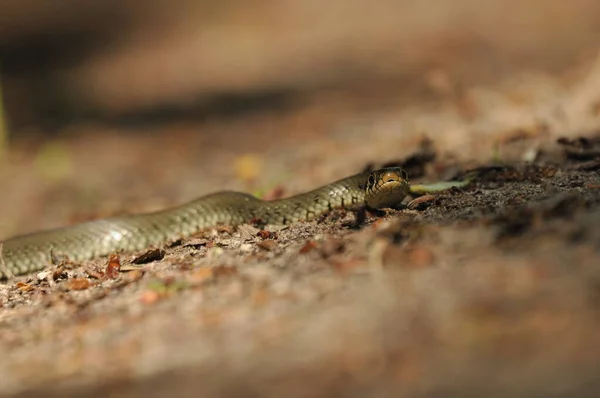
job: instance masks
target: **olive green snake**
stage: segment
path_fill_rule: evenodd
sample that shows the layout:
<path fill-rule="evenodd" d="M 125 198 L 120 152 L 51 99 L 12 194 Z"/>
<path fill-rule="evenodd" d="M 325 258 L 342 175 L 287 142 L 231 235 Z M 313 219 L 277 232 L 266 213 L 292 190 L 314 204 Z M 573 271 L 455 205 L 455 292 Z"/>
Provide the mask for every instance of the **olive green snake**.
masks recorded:
<path fill-rule="evenodd" d="M 192 236 L 204 230 L 223 224 L 232 226 L 255 221 L 270 225 L 284 225 L 314 218 L 335 209 L 382 208 L 396 207 L 410 194 L 420 194 L 439 191 L 453 187 L 464 187 L 469 181 L 445 182 L 429 185 L 411 185 L 404 171 L 400 168 L 385 168 L 374 171 L 360 173 L 334 182 L 308 192 L 283 199 L 265 201 L 245 193 L 229 191 L 216 192 L 176 207 L 151 213 L 121 216 L 90 221 L 56 229 L 37 232 L 10 238 L 1 243 L 0 260 L 0 279 L 41 270 L 52 264 L 53 254 L 58 254 L 76 262 L 88 260 L 121 252 L 134 252 Z"/>

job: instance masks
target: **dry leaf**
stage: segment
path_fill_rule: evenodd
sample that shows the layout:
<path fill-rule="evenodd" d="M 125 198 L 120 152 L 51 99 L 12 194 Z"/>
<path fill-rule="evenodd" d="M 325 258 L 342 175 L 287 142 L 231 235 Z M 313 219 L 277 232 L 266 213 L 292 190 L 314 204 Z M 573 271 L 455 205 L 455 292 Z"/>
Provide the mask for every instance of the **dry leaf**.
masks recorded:
<path fill-rule="evenodd" d="M 86 268 L 85 271 L 90 277 L 97 279 L 101 279 L 105 276 L 104 275 L 102 272 L 99 272 L 91 268 Z"/>
<path fill-rule="evenodd" d="M 163 259 L 165 254 L 165 251 L 161 249 L 156 248 L 148 251 L 134 258 L 131 262 L 131 263 L 136 264 L 144 264 Z"/>
<path fill-rule="evenodd" d="M 69 281 L 67 286 L 69 290 L 84 290 L 90 287 L 91 285 L 90 281 L 88 279 L 84 278 L 76 278 L 69 280 Z"/>
<path fill-rule="evenodd" d="M 64 267 L 60 266 L 58 266 L 54 271 L 52 275 L 52 279 L 54 280 L 58 280 L 60 277 L 65 276 L 64 269 Z"/>
<path fill-rule="evenodd" d="M 266 239 L 268 240 L 261 241 L 257 243 L 258 246 L 263 249 L 268 251 L 272 251 L 276 249 L 277 249 L 278 245 L 277 242 L 271 239 Z"/>
<path fill-rule="evenodd" d="M 105 277 L 111 279 L 115 279 L 119 277 L 119 273 L 121 265 L 120 262 L 120 258 L 117 254 L 112 254 L 109 258 L 109 262 L 105 270 Z"/>
<path fill-rule="evenodd" d="M 22 282 L 17 282 L 16 285 L 17 288 L 24 292 L 29 292 L 35 290 L 35 289 L 32 285 Z"/>

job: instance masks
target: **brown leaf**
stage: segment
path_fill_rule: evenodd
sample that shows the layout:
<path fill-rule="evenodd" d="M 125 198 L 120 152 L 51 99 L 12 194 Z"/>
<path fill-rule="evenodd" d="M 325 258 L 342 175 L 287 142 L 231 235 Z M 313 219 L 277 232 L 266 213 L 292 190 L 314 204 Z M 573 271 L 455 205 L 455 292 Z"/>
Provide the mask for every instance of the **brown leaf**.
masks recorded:
<path fill-rule="evenodd" d="M 142 270 L 143 268 L 137 265 L 127 264 L 122 264 L 119 270 L 121 273 L 126 272 L 128 272 Z"/>
<path fill-rule="evenodd" d="M 62 266 L 58 266 L 54 271 L 52 275 L 52 279 L 55 280 L 57 280 L 62 277 L 66 275 L 64 272 L 64 267 Z"/>
<path fill-rule="evenodd" d="M 90 277 L 97 279 L 101 279 L 105 276 L 104 275 L 102 272 L 99 272 L 91 268 L 86 268 L 85 271 Z"/>
<path fill-rule="evenodd" d="M 131 261 L 134 264 L 146 264 L 151 262 L 160 260 L 164 258 L 165 252 L 164 250 L 156 248 L 148 251 L 138 256 Z"/>
<path fill-rule="evenodd" d="M 121 265 L 120 263 L 120 259 L 119 255 L 115 254 L 111 254 L 109 258 L 109 262 L 105 270 L 105 277 L 109 279 L 115 279 L 119 277 L 119 273 Z"/>
<path fill-rule="evenodd" d="M 308 240 L 304 245 L 298 252 L 302 254 L 307 253 L 315 249 L 318 245 L 314 240 Z"/>
<path fill-rule="evenodd" d="M 24 292 L 29 292 L 35 290 L 35 289 L 32 285 L 22 282 L 17 282 L 16 285 L 17 288 Z"/>
<path fill-rule="evenodd" d="M 429 195 L 424 195 L 419 197 L 412 200 L 407 204 L 407 208 L 412 209 L 410 210 L 420 209 L 422 210 L 430 205 L 432 201 L 434 201 L 436 197 L 433 195 L 427 194 Z"/>
<path fill-rule="evenodd" d="M 70 290 L 83 290 L 88 289 L 91 285 L 90 281 L 88 279 L 84 278 L 76 278 L 69 280 L 67 287 Z"/>
<path fill-rule="evenodd" d="M 277 249 L 278 245 L 277 242 L 271 239 L 266 239 L 268 240 L 261 241 L 257 243 L 258 246 L 263 249 L 268 251 L 272 251 L 276 249 Z"/>

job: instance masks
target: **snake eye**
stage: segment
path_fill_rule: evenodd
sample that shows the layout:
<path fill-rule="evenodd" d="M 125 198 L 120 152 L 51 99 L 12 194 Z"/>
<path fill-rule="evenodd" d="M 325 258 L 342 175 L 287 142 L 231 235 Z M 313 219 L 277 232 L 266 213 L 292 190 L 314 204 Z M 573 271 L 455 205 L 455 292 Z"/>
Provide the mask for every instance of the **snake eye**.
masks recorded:
<path fill-rule="evenodd" d="M 408 175 L 406 171 L 405 170 L 401 170 L 400 175 L 402 179 L 406 180 L 408 179 Z"/>
<path fill-rule="evenodd" d="M 368 178 L 368 185 L 369 187 L 373 187 L 375 183 L 375 177 L 372 175 L 371 174 Z"/>

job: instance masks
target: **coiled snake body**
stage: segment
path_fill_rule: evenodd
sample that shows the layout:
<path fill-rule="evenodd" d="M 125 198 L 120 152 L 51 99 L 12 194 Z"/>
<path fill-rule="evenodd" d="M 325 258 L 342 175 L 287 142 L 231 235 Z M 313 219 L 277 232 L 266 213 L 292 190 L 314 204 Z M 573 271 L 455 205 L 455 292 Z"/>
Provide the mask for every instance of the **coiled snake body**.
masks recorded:
<path fill-rule="evenodd" d="M 12 275 L 21 275 L 40 270 L 51 264 L 53 252 L 62 255 L 74 261 L 84 261 L 117 252 L 132 252 L 191 236 L 219 224 L 236 225 L 256 220 L 273 225 L 283 225 L 310 219 L 335 209 L 366 207 L 375 209 L 398 206 L 410 192 L 438 191 L 467 184 L 463 182 L 440 183 L 435 186 L 411 186 L 404 171 L 399 168 L 386 168 L 371 172 L 365 172 L 345 178 L 308 192 L 284 199 L 269 201 L 264 201 L 244 193 L 225 191 L 212 194 L 174 208 L 151 213 L 101 219 L 52 230 L 37 232 L 8 239 L 2 243 L 0 270 L 0 278 L 4 279 Z"/>

